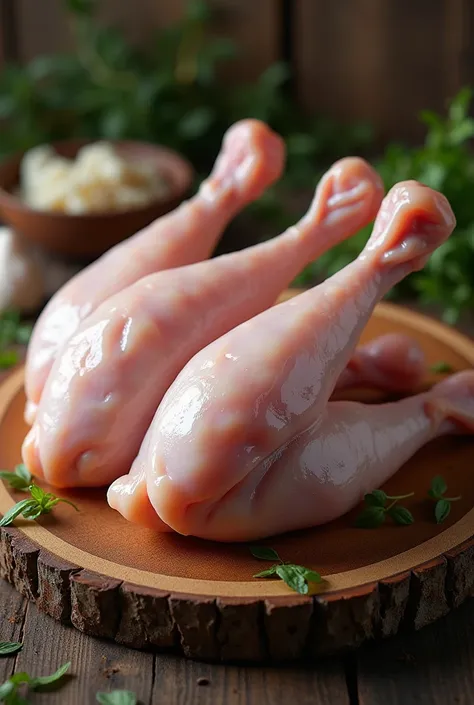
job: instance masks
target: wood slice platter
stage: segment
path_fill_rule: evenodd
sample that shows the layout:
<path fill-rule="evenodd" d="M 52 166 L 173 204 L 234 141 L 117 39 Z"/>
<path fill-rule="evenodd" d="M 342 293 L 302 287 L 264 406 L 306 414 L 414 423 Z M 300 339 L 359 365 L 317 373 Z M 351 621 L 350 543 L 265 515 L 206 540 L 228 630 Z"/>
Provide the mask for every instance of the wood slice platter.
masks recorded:
<path fill-rule="evenodd" d="M 278 580 L 253 580 L 252 575 L 263 567 L 243 544 L 220 544 L 172 534 L 158 534 L 128 523 L 106 504 L 105 490 L 61 491 L 58 495 L 72 499 L 80 508 L 79 514 L 63 504 L 36 523 L 20 519 L 0 532 L 0 574 L 52 617 L 94 636 L 109 638 L 131 647 L 175 650 L 189 657 L 210 660 L 259 662 L 311 658 L 361 644 L 365 640 L 390 636 L 403 629 L 418 629 L 438 619 L 463 602 L 474 590 L 474 437 L 447 437 L 429 444 L 407 463 L 385 487 L 391 496 L 415 490 L 416 496 L 405 503 L 415 516 L 415 524 L 403 528 L 388 523 L 375 531 L 353 528 L 357 510 L 325 526 L 272 538 L 264 543 L 276 549 L 283 559 L 316 569 L 326 578 L 316 595 L 299 596 Z M 444 360 L 458 370 L 474 367 L 474 342 L 443 325 L 408 310 L 384 303 L 378 306 L 363 335 L 363 341 L 394 330 L 410 334 L 422 344 L 429 364 Z M 23 369 L 13 372 L 0 387 L 0 468 L 11 468 L 20 461 L 20 446 L 26 430 L 23 420 Z M 433 505 L 425 498 L 432 478 L 439 473 L 446 479 L 450 495 L 463 495 L 441 527 L 433 521 Z M 22 496 L 0 484 L 0 512 L 4 513 Z M 433 384 L 440 377 L 433 374 L 424 381 L 424 386 Z M 372 393 L 369 402 L 382 399 Z"/>

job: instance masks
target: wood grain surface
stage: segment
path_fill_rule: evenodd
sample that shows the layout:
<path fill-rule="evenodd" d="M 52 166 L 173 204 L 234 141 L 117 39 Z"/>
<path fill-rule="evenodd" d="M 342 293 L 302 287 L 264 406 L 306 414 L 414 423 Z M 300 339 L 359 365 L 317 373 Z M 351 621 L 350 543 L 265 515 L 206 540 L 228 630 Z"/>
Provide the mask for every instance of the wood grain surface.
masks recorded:
<path fill-rule="evenodd" d="M 4 581 L 0 581 L 1 638 L 25 641 L 21 655 L 0 659 L 0 683 L 14 672 L 25 669 L 32 675 L 46 675 L 68 659 L 72 660 L 71 675 L 57 691 L 35 695 L 34 702 L 40 705 L 94 705 L 96 692 L 123 688 L 135 691 L 142 705 L 287 705 L 294 702 L 300 705 L 398 705 L 470 705 L 474 688 L 474 603 L 471 599 L 457 611 L 420 632 L 369 645 L 347 655 L 323 660 L 310 666 L 246 666 L 211 664 L 185 660 L 177 656 L 131 650 L 113 643 L 89 637 L 70 627 L 63 626 L 40 612 L 34 604 L 25 600 Z"/>
<path fill-rule="evenodd" d="M 379 140 L 423 137 L 424 129 L 418 118 L 419 111 L 428 110 L 444 111 L 447 101 L 472 79 L 472 39 L 472 4 L 467 0 L 419 0 L 402 3 L 397 0 L 342 0 L 332 3 L 321 0 L 299 0 L 294 6 L 295 15 L 294 46 L 298 95 L 306 109 L 320 112 L 349 123 L 357 119 L 368 120 L 375 125 Z"/>

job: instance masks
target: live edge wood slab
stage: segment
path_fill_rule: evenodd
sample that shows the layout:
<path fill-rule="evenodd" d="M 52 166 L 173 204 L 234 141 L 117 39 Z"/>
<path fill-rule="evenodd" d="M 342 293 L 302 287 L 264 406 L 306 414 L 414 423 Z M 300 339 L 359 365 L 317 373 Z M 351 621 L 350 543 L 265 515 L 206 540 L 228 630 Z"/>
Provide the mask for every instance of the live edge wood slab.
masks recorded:
<path fill-rule="evenodd" d="M 388 523 L 377 530 L 360 530 L 353 527 L 357 510 L 328 525 L 263 541 L 278 550 L 283 559 L 311 567 L 321 572 L 326 580 L 315 595 L 304 597 L 291 592 L 281 581 L 251 579 L 263 565 L 252 557 L 246 545 L 224 545 L 171 534 L 159 535 L 128 523 L 108 507 L 103 490 L 58 492 L 80 506 L 79 514 L 64 504 L 38 522 L 16 521 L 15 526 L 0 529 L 0 574 L 51 617 L 94 636 L 111 639 L 133 648 L 154 648 L 178 651 L 188 657 L 206 660 L 258 662 L 313 658 L 359 645 L 368 639 L 388 637 L 402 630 L 418 629 L 445 615 L 474 592 L 474 438 L 454 437 L 438 440 L 423 449 L 385 486 L 388 494 L 417 493 L 406 504 L 417 518 L 414 525 L 400 528 Z M 443 359 L 458 370 L 474 366 L 474 342 L 435 321 L 392 305 L 380 304 L 363 335 L 364 341 L 393 330 L 408 333 L 422 344 L 429 365 Z M 12 468 L 20 459 L 20 448 L 26 429 L 22 419 L 24 401 L 22 368 L 9 376 L 0 388 L 0 468 Z M 447 481 L 450 495 L 463 495 L 442 527 L 433 522 L 433 505 L 425 498 L 433 475 L 442 474 Z M 21 496 L 0 484 L 0 512 L 5 513 Z M 358 393 L 369 402 L 382 400 L 374 393 Z M 429 375 L 422 386 L 429 386 L 440 377 Z"/>

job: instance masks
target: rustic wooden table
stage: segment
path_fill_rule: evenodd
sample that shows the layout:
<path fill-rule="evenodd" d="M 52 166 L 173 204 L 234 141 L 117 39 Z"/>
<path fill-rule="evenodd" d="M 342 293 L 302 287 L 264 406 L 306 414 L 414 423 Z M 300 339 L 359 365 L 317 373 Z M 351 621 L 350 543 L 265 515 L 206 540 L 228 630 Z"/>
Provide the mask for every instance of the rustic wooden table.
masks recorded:
<path fill-rule="evenodd" d="M 470 601 L 443 620 L 415 634 L 368 646 L 344 657 L 323 661 L 312 667 L 255 667 L 211 665 L 187 661 L 178 657 L 134 651 L 106 642 L 87 637 L 72 628 L 62 626 L 38 611 L 36 607 L 17 594 L 7 583 L 0 581 L 1 627 L 0 640 L 23 640 L 24 648 L 18 655 L 0 660 L 0 683 L 15 671 L 26 670 L 32 675 L 51 673 L 68 659 L 72 662 L 71 675 L 57 691 L 31 695 L 31 703 L 66 705 L 94 705 L 96 692 L 123 688 L 135 691 L 142 705 L 309 705 L 413 705 L 420 703 L 447 705 L 467 705 L 474 702 L 474 601 Z"/>
<path fill-rule="evenodd" d="M 24 641 L 23 650 L 15 656 L 0 658 L 0 684 L 15 671 L 26 671 L 33 675 L 48 675 L 66 661 L 72 661 L 71 674 L 59 689 L 46 693 L 34 693 L 30 702 L 66 705 L 94 705 L 96 692 L 123 689 L 135 691 L 142 705 L 334 705 L 413 705 L 420 703 L 435 705 L 471 705 L 474 701 L 474 601 L 470 600 L 445 618 L 419 632 L 370 645 L 341 657 L 325 660 L 313 666 L 263 667 L 213 665 L 187 661 L 179 657 L 135 651 L 111 643 L 90 638 L 71 628 L 62 626 L 40 612 L 0 579 L 0 641 Z M 474 321 L 471 316 L 460 323 L 460 330 L 474 336 Z"/>

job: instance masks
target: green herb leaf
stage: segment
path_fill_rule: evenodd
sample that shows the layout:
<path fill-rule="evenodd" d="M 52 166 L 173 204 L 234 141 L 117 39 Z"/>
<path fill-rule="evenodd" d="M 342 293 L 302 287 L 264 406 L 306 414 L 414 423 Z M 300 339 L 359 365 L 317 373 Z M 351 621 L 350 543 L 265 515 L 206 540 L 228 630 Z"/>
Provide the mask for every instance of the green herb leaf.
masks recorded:
<path fill-rule="evenodd" d="M 437 524 L 440 524 L 444 522 L 450 513 L 451 509 L 451 502 L 446 499 L 441 499 L 436 502 L 435 508 L 435 516 Z"/>
<path fill-rule="evenodd" d="M 21 650 L 22 644 L 18 642 L 0 642 L 0 656 L 5 656 L 14 654 Z"/>
<path fill-rule="evenodd" d="M 369 506 L 362 511 L 358 516 L 356 520 L 356 526 L 359 528 L 378 528 L 384 523 L 386 514 L 384 508 L 379 506 Z"/>
<path fill-rule="evenodd" d="M 12 701 L 11 699 L 7 700 L 8 696 L 14 693 L 16 689 L 14 684 L 13 684 L 10 679 L 0 685 L 0 702 L 3 702 L 8 705 L 13 702 Z M 14 700 L 12 705 L 16 705 L 15 704 Z"/>
<path fill-rule="evenodd" d="M 299 568 L 299 566 L 281 564 L 276 567 L 276 573 L 291 589 L 301 594 L 307 594 L 309 590 L 308 585 L 303 573 Z"/>
<path fill-rule="evenodd" d="M 137 705 L 137 696 L 132 691 L 124 690 L 116 690 L 108 693 L 104 692 L 98 692 L 96 695 L 96 700 L 102 705 Z"/>
<path fill-rule="evenodd" d="M 385 506 L 388 498 L 385 492 L 381 490 L 374 490 L 373 492 L 369 493 L 364 496 L 364 501 L 368 506 L 381 507 Z"/>
<path fill-rule="evenodd" d="M 409 525 L 414 523 L 414 518 L 410 511 L 406 508 L 402 506 L 396 505 L 388 510 L 388 513 L 393 520 L 397 525 Z"/>
<path fill-rule="evenodd" d="M 15 468 L 14 473 L 25 482 L 26 485 L 30 485 L 32 481 L 32 475 L 25 464 L 18 464 Z"/>
<path fill-rule="evenodd" d="M 14 366 L 19 360 L 19 356 L 17 352 L 13 350 L 4 350 L 0 352 L 0 369 L 7 369 Z"/>
<path fill-rule="evenodd" d="M 32 331 L 32 325 L 19 325 L 16 332 L 16 342 L 21 345 L 26 345 L 29 341 L 31 337 Z"/>
<path fill-rule="evenodd" d="M 266 578 L 274 576 L 276 574 L 276 570 L 278 566 L 278 564 L 277 564 L 266 570 L 265 570 L 253 575 L 254 578 Z"/>
<path fill-rule="evenodd" d="M 454 368 L 448 363 L 444 361 L 439 361 L 430 366 L 430 370 L 432 373 L 439 374 L 448 374 L 453 372 Z"/>
<path fill-rule="evenodd" d="M 59 503 L 63 503 L 68 505 L 75 509 L 78 513 L 79 511 L 79 510 L 78 506 L 71 501 L 63 498 L 58 498 L 54 500 L 54 506 Z"/>
<path fill-rule="evenodd" d="M 36 502 L 32 499 L 26 499 L 22 500 L 12 507 L 3 517 L 0 521 L 0 527 L 4 526 L 8 526 L 18 517 L 26 510 L 31 507 L 35 506 Z"/>
<path fill-rule="evenodd" d="M 42 488 L 38 486 L 33 484 L 30 488 L 30 493 L 32 497 L 38 504 L 42 505 L 42 503 L 46 500 L 47 496 L 47 494 Z"/>
<path fill-rule="evenodd" d="M 28 489 L 32 481 L 32 477 L 31 474 L 25 465 L 21 464 L 16 466 L 15 470 L 13 472 L 9 471 L 0 471 L 0 479 L 4 480 L 14 489 L 25 491 Z"/>
<path fill-rule="evenodd" d="M 50 513 L 55 506 L 61 502 L 70 505 L 77 511 L 79 511 L 78 507 L 69 500 L 57 497 L 51 493 L 47 493 L 40 487 L 34 484 L 29 484 L 28 489 L 31 495 L 30 499 L 21 500 L 9 510 L 0 522 L 0 526 L 7 526 L 13 522 L 15 518 L 21 515 L 26 519 L 31 520 L 35 520 L 41 515 Z M 26 469 L 19 472 L 24 474 Z"/>
<path fill-rule="evenodd" d="M 24 672 L 18 672 L 11 676 L 9 680 L 10 680 L 10 682 L 16 685 L 25 684 L 25 683 L 30 684 L 31 682 L 31 678 L 28 673 Z"/>
<path fill-rule="evenodd" d="M 311 583 L 321 583 L 322 579 L 321 575 L 317 572 L 310 569 L 300 566 L 295 565 L 294 567 L 299 570 L 305 579 L 307 581 Z"/>
<path fill-rule="evenodd" d="M 30 679 L 29 684 L 31 689 L 35 690 L 39 687 L 47 686 L 56 683 L 64 676 L 71 666 L 71 662 L 67 662 L 60 667 L 52 674 L 48 676 L 41 676 Z"/>
<path fill-rule="evenodd" d="M 429 493 L 432 498 L 437 499 L 441 498 L 447 490 L 447 484 L 442 476 L 437 476 L 432 479 L 430 490 Z"/>
<path fill-rule="evenodd" d="M 260 560 L 270 561 L 281 560 L 277 552 L 273 549 L 269 547 L 263 546 L 251 546 L 250 549 L 251 554 L 256 558 Z"/>
<path fill-rule="evenodd" d="M 28 488 L 28 484 L 25 484 L 24 480 L 16 475 L 12 472 L 0 471 L 0 479 L 4 480 L 13 489 L 26 491 Z"/>
<path fill-rule="evenodd" d="M 7 705 L 26 705 L 30 702 L 19 696 L 18 692 L 20 687 L 26 684 L 29 690 L 33 691 L 45 686 L 57 683 L 70 667 L 70 663 L 66 663 L 50 676 L 41 676 L 32 678 L 27 672 L 19 672 L 14 674 L 5 682 L 0 687 L 0 702 L 4 702 Z"/>

